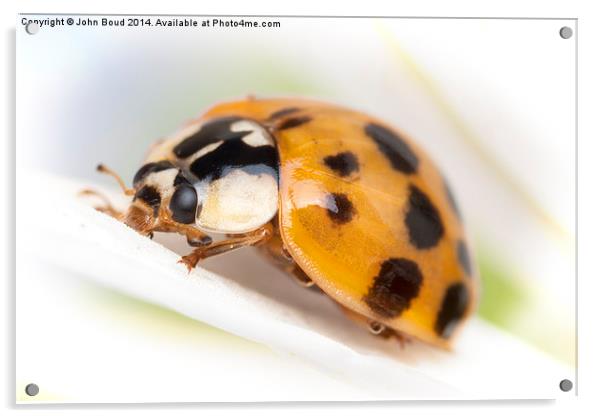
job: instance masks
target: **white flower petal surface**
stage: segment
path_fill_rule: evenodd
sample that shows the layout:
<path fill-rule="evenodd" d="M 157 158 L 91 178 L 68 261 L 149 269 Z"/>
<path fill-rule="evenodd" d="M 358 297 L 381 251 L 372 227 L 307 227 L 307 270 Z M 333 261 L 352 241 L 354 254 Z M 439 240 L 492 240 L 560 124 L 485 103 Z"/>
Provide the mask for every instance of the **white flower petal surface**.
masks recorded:
<path fill-rule="evenodd" d="M 17 393 L 20 384 L 36 378 L 28 355 L 36 350 L 27 342 L 45 330 L 35 330 L 34 315 L 52 315 L 53 309 L 70 309 L 66 317 L 85 315 L 86 306 L 72 307 L 50 302 L 33 280 L 43 280 L 46 288 L 53 289 L 53 277 L 72 276 L 75 282 L 86 280 L 165 308 L 271 349 L 283 360 L 254 364 L 255 370 L 240 378 L 258 384 L 246 391 L 237 384 L 237 370 L 229 366 L 228 356 L 215 354 L 215 367 L 224 373 L 209 375 L 195 369 L 194 353 L 183 354 L 160 340 L 144 375 L 137 369 L 122 368 L 114 382 L 95 382 L 104 389 L 94 392 L 64 394 L 56 399 L 71 401 L 117 402 L 138 401 L 198 401 L 429 399 L 553 398 L 572 395 L 559 392 L 558 383 L 565 378 L 574 379 L 574 370 L 556 362 L 534 348 L 478 319 L 472 319 L 464 329 L 453 351 L 447 352 L 413 341 L 401 348 L 396 341 L 376 338 L 347 319 L 333 302 L 322 294 L 302 288 L 266 262 L 251 249 L 217 257 L 189 273 L 177 261 L 187 248 L 172 236 L 157 236 L 154 241 L 142 236 L 115 220 L 91 208 L 89 200 L 76 196 L 77 190 L 90 186 L 41 172 L 18 180 L 45 186 L 34 199 L 22 194 L 17 198 Z M 91 371 L 94 363 L 118 355 L 113 351 L 88 352 Z M 105 329 L 95 330 L 92 324 L 64 335 L 102 336 Z M 211 381 L 230 382 L 231 392 L 211 392 Z M 63 367 L 68 376 L 87 376 L 67 371 L 71 366 L 66 358 Z M 163 378 L 166 364 L 171 363 L 169 379 Z M 195 385 L 209 387 L 205 392 L 194 392 Z M 116 201 L 125 199 L 114 192 L 108 196 Z M 128 394 L 123 391 L 123 381 L 130 383 Z M 94 376 L 89 376 L 88 386 L 93 387 Z M 47 343 L 60 348 L 60 340 Z M 260 374 L 273 377 L 262 382 Z M 47 376 L 50 385 L 57 376 Z M 237 359 L 245 361 L 243 352 Z"/>

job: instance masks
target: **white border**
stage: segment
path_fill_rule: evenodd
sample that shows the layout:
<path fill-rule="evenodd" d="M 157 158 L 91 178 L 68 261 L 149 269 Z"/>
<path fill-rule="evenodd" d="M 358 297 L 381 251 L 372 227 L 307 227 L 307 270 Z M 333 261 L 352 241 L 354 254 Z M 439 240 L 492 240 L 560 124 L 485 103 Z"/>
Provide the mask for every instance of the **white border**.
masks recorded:
<path fill-rule="evenodd" d="M 8 413 L 3 416 L 81 416 L 78 406 L 28 407 L 13 407 L 14 393 L 14 324 L 11 324 L 14 288 L 11 282 L 14 272 L 13 228 L 14 156 L 14 37 L 12 30 L 17 12 L 119 13 L 212 14 L 369 15 L 475 17 L 546 17 L 579 19 L 579 247 L 579 396 L 555 402 L 422 402 L 358 404 L 263 404 L 163 406 L 105 406 L 86 409 L 85 414 L 91 416 L 122 415 L 163 416 L 174 408 L 180 414 L 189 416 L 210 412 L 211 416 L 230 416 L 239 413 L 249 416 L 281 416 L 285 407 L 287 415 L 300 416 L 308 413 L 341 414 L 364 417 L 376 411 L 380 416 L 407 414 L 414 416 L 432 415 L 461 416 L 505 416 L 519 411 L 548 416 L 564 416 L 582 413 L 591 416 L 599 415 L 602 409 L 599 401 L 601 370 L 602 339 L 600 332 L 602 281 L 599 264 L 602 200 L 600 191 L 602 143 L 600 115 L 600 76 L 602 69 L 599 42 L 602 37 L 601 16 L 597 2 L 577 1 L 461 1 L 429 1 L 401 3 L 372 1 L 338 3 L 308 0 L 300 2 L 262 1 L 199 2 L 187 1 L 132 1 L 114 0 L 79 2 L 74 1 L 25 1 L 12 4 L 2 3 L 0 17 L 4 24 L 3 79 L 5 96 L 2 102 L 2 126 L 6 132 L 1 151 L 4 157 L 2 221 L 3 240 L 0 264 L 6 268 L 2 282 L 5 334 L 3 349 L 5 363 L 2 384 L 3 405 Z"/>

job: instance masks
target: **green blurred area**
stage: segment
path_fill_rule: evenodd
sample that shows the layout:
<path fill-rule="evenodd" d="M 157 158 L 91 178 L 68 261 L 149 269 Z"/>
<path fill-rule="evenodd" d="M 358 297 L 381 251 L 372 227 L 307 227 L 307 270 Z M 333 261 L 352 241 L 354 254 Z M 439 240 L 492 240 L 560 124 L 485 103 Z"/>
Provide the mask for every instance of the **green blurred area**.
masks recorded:
<path fill-rule="evenodd" d="M 199 106 L 200 100 L 203 106 L 210 106 L 221 102 L 251 95 L 259 97 L 290 96 L 313 96 L 325 94 L 329 89 L 315 78 L 305 73 L 302 68 L 289 65 L 278 56 L 272 56 L 266 52 L 260 55 L 255 54 L 244 57 L 244 51 L 238 51 L 238 62 L 245 62 L 244 69 L 233 67 L 225 67 L 217 69 L 213 68 L 205 68 L 209 72 L 190 85 L 190 78 L 182 77 L 180 88 L 188 93 L 180 96 L 181 100 L 176 107 L 168 108 L 168 114 L 172 120 L 180 121 L 183 115 L 192 110 L 193 114 L 202 110 Z"/>
<path fill-rule="evenodd" d="M 526 290 L 517 283 L 508 267 L 504 266 L 503 262 L 496 258 L 495 254 L 484 247 L 480 247 L 477 251 L 477 262 L 481 277 L 481 284 L 480 303 L 478 309 L 478 315 L 487 320 L 503 328 L 511 328 L 514 322 L 514 316 L 517 311 L 526 305 L 528 298 Z"/>
<path fill-rule="evenodd" d="M 567 342 L 573 341 L 575 337 L 573 324 L 563 318 L 554 317 L 554 307 L 549 305 L 548 299 L 541 295 L 544 289 L 529 285 L 527 278 L 521 277 L 499 253 L 495 251 L 495 246 L 488 244 L 481 238 L 478 242 L 476 249 L 476 258 L 480 273 L 481 282 L 480 299 L 477 313 L 480 317 L 526 341 L 559 360 L 571 365 L 575 366 L 575 345 Z"/>

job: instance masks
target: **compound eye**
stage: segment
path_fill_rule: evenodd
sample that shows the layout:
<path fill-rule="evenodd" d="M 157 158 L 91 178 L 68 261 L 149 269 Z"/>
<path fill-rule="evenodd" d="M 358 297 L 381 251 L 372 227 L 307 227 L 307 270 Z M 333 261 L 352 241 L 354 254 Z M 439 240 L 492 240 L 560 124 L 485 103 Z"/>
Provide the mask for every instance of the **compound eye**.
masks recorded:
<path fill-rule="evenodd" d="M 172 196 L 169 206 L 172 213 L 172 218 L 177 222 L 184 224 L 190 224 L 195 222 L 197 207 L 197 194 L 195 188 L 189 184 L 183 183 L 178 185 Z"/>

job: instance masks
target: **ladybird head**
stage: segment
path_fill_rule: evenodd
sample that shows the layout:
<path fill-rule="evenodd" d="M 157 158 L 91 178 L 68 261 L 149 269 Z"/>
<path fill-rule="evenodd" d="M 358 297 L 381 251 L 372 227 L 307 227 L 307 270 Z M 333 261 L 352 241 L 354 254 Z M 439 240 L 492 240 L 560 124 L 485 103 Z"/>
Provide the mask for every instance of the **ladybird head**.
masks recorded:
<path fill-rule="evenodd" d="M 140 231 L 150 230 L 158 218 L 168 217 L 170 222 L 193 224 L 203 231 L 232 234 L 251 231 L 270 221 L 278 210 L 278 159 L 274 140 L 266 129 L 255 121 L 234 117 L 212 119 L 187 128 L 165 141 L 159 154 L 165 159 L 165 148 L 172 144 L 171 155 L 166 159 L 149 162 L 139 169 L 133 179 L 135 194 L 125 220 L 128 225 Z M 149 158 L 154 159 L 152 152 Z"/>
<path fill-rule="evenodd" d="M 191 182 L 175 164 L 166 160 L 161 160 L 144 164 L 136 173 L 133 180 L 133 199 L 126 213 L 124 221 L 131 227 L 141 232 L 151 231 L 161 221 L 160 217 L 168 217 L 171 222 L 186 224 L 195 223 L 198 206 L 197 193 Z"/>

